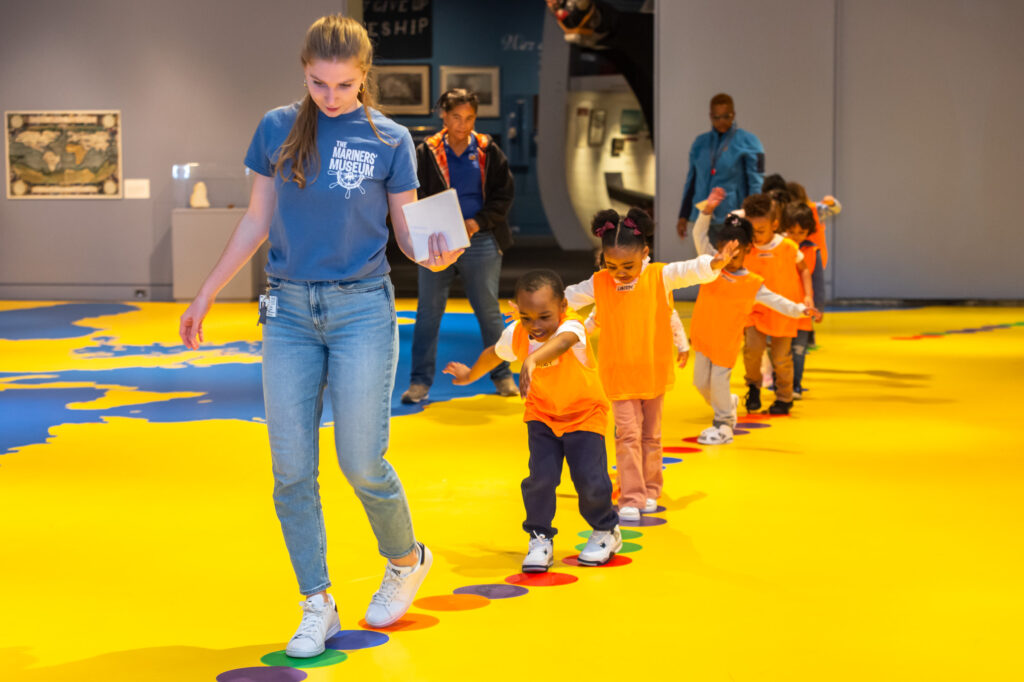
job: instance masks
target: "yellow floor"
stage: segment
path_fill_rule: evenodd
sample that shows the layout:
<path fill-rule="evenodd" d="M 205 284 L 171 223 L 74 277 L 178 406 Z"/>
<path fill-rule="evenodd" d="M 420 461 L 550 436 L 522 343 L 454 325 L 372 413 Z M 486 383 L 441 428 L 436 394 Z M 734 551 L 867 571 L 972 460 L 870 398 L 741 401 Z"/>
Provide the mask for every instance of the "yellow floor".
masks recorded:
<path fill-rule="evenodd" d="M 893 338 L 1024 321 L 1024 310 L 1009 308 L 927 308 L 914 310 L 828 313 L 818 332 L 820 348 L 809 356 L 805 385 L 811 390 L 791 416 L 736 438 L 735 444 L 684 454 L 666 468 L 665 525 L 642 527 L 628 566 L 592 569 L 564 565 L 583 529 L 567 477 L 560 491 L 555 570 L 580 579 L 502 600 L 427 600 L 413 608 L 415 628 L 393 630 L 381 646 L 350 651 L 344 663 L 304 670 L 310 680 L 815 680 L 1024 680 L 1020 647 L 1022 600 L 1022 435 L 1015 417 L 1024 379 L 1024 326 L 912 339 Z M 298 596 L 272 506 L 266 428 L 257 421 L 220 419 L 159 423 L 124 415 L 92 423 L 69 423 L 56 413 L 47 438 L 0 457 L 0 680 L 146 680 L 301 679 L 298 673 L 246 678 L 221 674 L 261 665 L 262 656 L 281 649 L 299 621 Z M 468 585 L 499 584 L 516 572 L 526 544 L 519 484 L 526 470 L 526 441 L 519 400 L 484 395 L 432 404 L 423 413 L 393 418 L 391 459 L 406 485 L 419 536 L 433 549 L 436 564 L 419 595 L 436 598 Z M 251 354 L 163 352 L 125 357 L 75 353 L 84 346 L 175 345 L 179 304 L 139 304 L 135 310 L 79 322 L 97 330 L 74 339 L 0 340 L 0 392 L 27 402 L 40 387 L 98 387 L 97 396 L 66 410 L 116 408 L 198 394 L 188 387 L 160 396 L 118 381 L 77 382 L 60 371 L 256 362 Z M 331 567 L 343 628 L 355 630 L 383 569 L 363 513 L 333 462 L 325 457 L 322 475 Z M 664 445 L 681 446 L 710 422 L 710 411 L 692 388 L 688 367 L 665 402 Z M 258 340 L 252 304 L 218 304 L 207 324 L 211 344 Z M 0 311 L 51 305 L 10 301 Z M 330 428 L 323 429 L 325 452 L 332 447 Z"/>

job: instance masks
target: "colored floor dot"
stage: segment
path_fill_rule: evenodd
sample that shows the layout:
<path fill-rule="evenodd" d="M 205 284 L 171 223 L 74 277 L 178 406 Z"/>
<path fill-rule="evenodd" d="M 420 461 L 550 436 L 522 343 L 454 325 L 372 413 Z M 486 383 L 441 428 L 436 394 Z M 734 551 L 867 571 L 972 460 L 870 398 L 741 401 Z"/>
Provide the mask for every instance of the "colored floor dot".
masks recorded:
<path fill-rule="evenodd" d="M 422 598 L 415 601 L 414 605 L 422 609 L 434 611 L 462 611 L 478 609 L 487 606 L 491 600 L 481 595 L 469 594 L 452 594 L 450 595 L 441 595 Z"/>
<path fill-rule="evenodd" d="M 737 429 L 733 429 L 733 435 L 736 436 L 749 435 L 750 431 L 745 429 L 735 428 Z"/>
<path fill-rule="evenodd" d="M 270 667 L 254 667 L 234 669 L 220 674 L 215 678 L 217 682 L 298 682 L 307 678 L 309 674 L 291 667 L 274 666 Z"/>
<path fill-rule="evenodd" d="M 623 540 L 638 539 L 644 535 L 638 531 L 628 530 L 621 530 L 621 536 Z M 585 538 L 589 538 L 593 531 L 588 530 L 579 532 L 578 536 Z"/>
<path fill-rule="evenodd" d="M 313 668 L 331 666 L 345 661 L 349 657 L 343 652 L 332 649 L 326 649 L 322 654 L 309 658 L 295 658 L 288 656 L 283 650 L 270 653 L 262 657 L 260 661 L 268 666 L 279 666 L 297 668 Z"/>
<path fill-rule="evenodd" d="M 423 630 L 435 626 L 440 622 L 438 618 L 427 614 L 407 613 L 394 623 L 385 627 L 376 627 L 370 626 L 363 618 L 359 622 L 359 626 L 368 630 L 380 632 L 391 632 Z"/>
<path fill-rule="evenodd" d="M 699 437 L 696 436 L 692 437 L 688 437 L 682 439 L 686 442 L 697 444 L 698 442 L 698 438 Z"/>
<path fill-rule="evenodd" d="M 641 527 L 656 526 L 666 524 L 667 520 L 661 517 L 649 516 L 642 516 L 639 521 L 626 520 L 620 518 L 620 526 Z"/>
<path fill-rule="evenodd" d="M 683 461 L 681 458 L 671 457 L 663 457 L 663 464 L 675 464 L 680 463 Z"/>
<path fill-rule="evenodd" d="M 596 568 L 619 567 L 632 563 L 632 559 L 629 557 L 616 554 L 612 559 Z M 590 566 L 585 566 L 579 563 L 578 556 L 574 555 L 563 559 L 562 562 L 567 565 L 577 567 L 593 568 Z"/>
<path fill-rule="evenodd" d="M 663 452 L 668 452 L 674 454 L 692 454 L 702 452 L 700 448 L 681 446 L 667 446 L 663 447 Z"/>
<path fill-rule="evenodd" d="M 638 544 L 629 542 L 623 542 L 622 547 L 619 551 L 619 553 L 624 554 L 632 553 L 641 550 L 642 546 Z M 586 543 L 581 543 L 575 547 L 578 551 L 582 551 L 586 547 Z"/>
<path fill-rule="evenodd" d="M 550 572 L 544 573 L 537 573 L 533 574 L 521 573 L 506 577 L 505 581 L 514 585 L 543 586 L 559 586 L 568 584 L 578 581 L 577 577 L 572 575 L 554 572 Z"/>
<path fill-rule="evenodd" d="M 464 586 L 454 590 L 454 594 L 469 594 L 482 596 L 492 600 L 519 597 L 527 594 L 528 590 L 523 587 L 507 584 L 483 584 L 483 585 Z"/>
<path fill-rule="evenodd" d="M 668 510 L 664 505 L 657 505 L 654 511 L 648 512 L 641 510 L 641 514 L 647 514 L 662 513 Z"/>
<path fill-rule="evenodd" d="M 298 682 L 310 676 L 294 668 L 286 668 L 282 666 L 275 666 L 268 668 L 261 666 L 257 668 L 239 668 L 222 673 L 216 677 L 217 682 Z"/>
<path fill-rule="evenodd" d="M 735 426 L 744 430 L 769 428 L 772 426 L 770 424 L 761 422 L 738 422 Z"/>
<path fill-rule="evenodd" d="M 373 631 L 361 630 L 346 630 L 338 633 L 326 640 L 325 646 L 331 649 L 351 651 L 355 650 L 371 648 L 385 644 L 389 641 L 389 636 L 383 633 Z"/>

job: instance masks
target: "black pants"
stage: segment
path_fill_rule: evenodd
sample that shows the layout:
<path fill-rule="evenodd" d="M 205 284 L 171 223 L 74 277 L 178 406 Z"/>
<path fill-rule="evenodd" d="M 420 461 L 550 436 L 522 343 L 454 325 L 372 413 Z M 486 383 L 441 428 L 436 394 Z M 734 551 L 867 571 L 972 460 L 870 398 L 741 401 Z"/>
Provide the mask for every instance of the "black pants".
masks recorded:
<path fill-rule="evenodd" d="M 529 464 L 530 475 L 522 482 L 522 491 L 527 516 L 522 528 L 528 533 L 538 533 L 552 539 L 558 530 L 551 526 L 556 508 L 556 489 L 561 479 L 563 459 L 567 461 L 571 477 L 578 495 L 580 513 L 594 530 L 612 530 L 618 523 L 618 515 L 611 502 L 612 486 L 608 473 L 604 435 L 586 431 L 569 432 L 558 438 L 544 422 L 530 420 L 527 424 L 530 455 Z"/>

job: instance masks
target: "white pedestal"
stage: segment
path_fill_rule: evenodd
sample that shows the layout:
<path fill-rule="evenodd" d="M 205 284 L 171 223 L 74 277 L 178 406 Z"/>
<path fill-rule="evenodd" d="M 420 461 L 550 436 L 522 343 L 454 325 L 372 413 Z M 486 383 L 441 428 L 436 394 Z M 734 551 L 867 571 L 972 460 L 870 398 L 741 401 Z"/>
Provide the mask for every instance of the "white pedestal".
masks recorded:
<path fill-rule="evenodd" d="M 177 208 L 172 211 L 172 239 L 173 299 L 183 301 L 190 301 L 197 293 L 202 283 L 215 265 L 234 229 L 245 212 L 246 208 Z M 265 243 L 254 256 L 218 294 L 218 301 L 251 301 L 257 299 L 264 286 L 265 278 L 264 273 L 267 255 L 267 244 Z"/>

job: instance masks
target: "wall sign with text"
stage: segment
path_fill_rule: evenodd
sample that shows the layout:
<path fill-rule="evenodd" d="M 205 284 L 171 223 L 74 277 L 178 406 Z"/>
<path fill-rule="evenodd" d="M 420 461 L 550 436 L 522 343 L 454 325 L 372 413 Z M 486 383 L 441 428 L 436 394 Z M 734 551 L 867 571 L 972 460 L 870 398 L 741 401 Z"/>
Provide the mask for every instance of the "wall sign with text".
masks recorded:
<path fill-rule="evenodd" d="M 433 25 L 432 0 L 363 0 L 363 21 L 374 45 L 375 57 L 382 59 L 419 59 L 432 58 L 432 31 Z"/>

